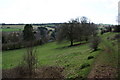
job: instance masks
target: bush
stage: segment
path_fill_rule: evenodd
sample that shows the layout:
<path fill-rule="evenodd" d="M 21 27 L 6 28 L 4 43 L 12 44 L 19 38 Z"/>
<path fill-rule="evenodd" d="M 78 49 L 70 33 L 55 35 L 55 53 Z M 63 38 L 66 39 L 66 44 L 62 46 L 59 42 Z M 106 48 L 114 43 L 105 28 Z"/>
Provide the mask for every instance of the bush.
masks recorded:
<path fill-rule="evenodd" d="M 86 63 L 85 63 L 81 65 L 80 69 L 83 69 L 90 66 L 90 64 Z"/>
<path fill-rule="evenodd" d="M 5 50 L 7 50 L 7 45 L 6 44 L 2 44 L 2 48 L 3 52 Z"/>
<path fill-rule="evenodd" d="M 104 33 L 104 30 L 101 30 L 101 35 L 105 34 Z"/>
<path fill-rule="evenodd" d="M 94 56 L 88 56 L 88 60 L 94 58 Z"/>
<path fill-rule="evenodd" d="M 114 38 L 116 39 L 120 39 L 120 34 L 116 34 Z"/>
<path fill-rule="evenodd" d="M 27 74 L 30 76 L 33 75 L 35 73 L 35 70 L 37 68 L 37 63 L 38 63 L 37 56 L 36 56 L 36 50 L 33 49 L 33 47 L 30 47 L 27 49 L 27 51 L 23 57 L 23 59 L 20 64 L 21 64 L 21 67 L 20 70 L 23 70 L 23 72 L 26 72 L 24 71 L 25 68 L 27 70 Z M 22 71 L 19 71 L 22 72 Z M 19 73 L 22 74 L 22 73 Z M 24 73 L 23 74 L 24 74 Z"/>
<path fill-rule="evenodd" d="M 40 45 L 44 44 L 43 43 L 41 39 L 39 40 L 34 40 L 33 45 L 34 43 L 34 46 Z"/>
<path fill-rule="evenodd" d="M 116 25 L 115 27 L 114 25 L 114 32 L 120 32 L 120 25 Z"/>
<path fill-rule="evenodd" d="M 14 48 L 14 44 L 10 43 L 8 43 L 7 46 L 7 50 L 13 50 Z"/>
<path fill-rule="evenodd" d="M 2 45 L 2 49 L 3 51 L 10 50 L 18 49 L 23 48 L 30 46 L 31 42 L 27 41 L 29 42 L 18 42 L 12 43 L 14 42 L 8 43 L 3 43 Z M 42 40 L 34 40 L 33 42 L 33 46 L 42 45 L 43 44 Z"/>
<path fill-rule="evenodd" d="M 100 37 L 96 36 L 93 36 L 93 37 L 90 43 L 90 48 L 94 50 L 92 51 L 96 51 L 98 48 L 99 43 L 100 45 Z"/>
<path fill-rule="evenodd" d="M 111 26 L 107 26 L 106 28 L 105 26 L 106 32 L 112 32 L 112 27 Z"/>
<path fill-rule="evenodd" d="M 15 43 L 10 43 L 2 44 L 2 49 L 3 51 L 8 50 L 20 49 L 21 47 L 21 43 L 17 43 L 19 42 Z"/>

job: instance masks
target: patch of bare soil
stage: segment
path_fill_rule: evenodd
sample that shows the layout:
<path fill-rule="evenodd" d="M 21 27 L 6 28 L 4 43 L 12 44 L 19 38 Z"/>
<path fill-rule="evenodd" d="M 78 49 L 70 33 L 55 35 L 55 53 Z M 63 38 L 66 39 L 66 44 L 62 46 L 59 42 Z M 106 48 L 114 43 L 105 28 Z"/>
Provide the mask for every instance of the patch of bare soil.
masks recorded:
<path fill-rule="evenodd" d="M 117 76 L 117 68 L 114 68 L 108 65 L 95 65 L 95 66 L 92 70 L 88 76 L 88 78 L 105 78 L 103 79 L 107 78 L 112 79 L 117 78 L 118 74 Z"/>
<path fill-rule="evenodd" d="M 62 73 L 64 69 L 65 68 L 60 67 L 50 66 L 48 67 L 43 67 L 36 69 L 34 74 L 30 77 L 26 74 L 22 74 L 22 75 L 19 73 L 17 68 L 9 69 L 2 70 L 2 78 L 54 78 L 63 79 L 64 77 L 62 74 Z"/>

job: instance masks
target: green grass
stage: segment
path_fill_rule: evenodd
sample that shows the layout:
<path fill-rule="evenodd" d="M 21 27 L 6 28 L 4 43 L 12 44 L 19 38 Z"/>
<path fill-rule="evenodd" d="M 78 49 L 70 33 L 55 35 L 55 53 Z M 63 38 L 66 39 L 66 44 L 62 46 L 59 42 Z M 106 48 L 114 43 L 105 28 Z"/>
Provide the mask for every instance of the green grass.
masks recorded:
<path fill-rule="evenodd" d="M 7 28 L 3 29 L 0 29 L 0 31 L 6 32 L 15 31 L 22 31 L 22 29 L 16 28 Z"/>
<path fill-rule="evenodd" d="M 73 78 L 78 76 L 87 77 L 87 76 L 94 64 L 95 60 L 98 61 L 99 59 L 99 63 L 97 64 L 106 64 L 111 65 L 115 67 L 117 66 L 116 63 L 117 58 L 117 54 L 116 51 L 114 52 L 117 46 L 112 46 L 111 42 L 112 43 L 115 40 L 107 40 L 107 36 L 114 37 L 115 33 L 105 33 L 104 35 L 100 35 L 102 39 L 102 41 L 99 47 L 102 50 L 100 50 L 90 53 L 91 51 L 88 45 L 89 45 L 88 43 L 78 46 L 71 47 L 67 48 L 63 48 L 61 47 L 68 46 L 69 46 L 70 43 L 66 42 L 67 43 L 58 44 L 55 42 L 48 43 L 44 45 L 35 47 L 37 52 L 37 56 L 39 61 L 39 67 L 44 66 L 60 66 L 65 67 L 65 69 L 63 73 L 67 78 Z M 26 49 L 20 49 L 18 50 L 4 51 L 2 54 L 3 62 L 2 67 L 3 69 L 7 69 L 12 68 L 17 66 L 22 59 L 23 54 L 26 52 Z M 87 67 L 83 69 L 80 69 L 81 65 L 83 65 L 84 64 L 90 64 L 90 67 Z M 111 54 L 108 54 L 108 52 L 103 51 L 107 48 L 112 49 L 112 50 Z M 94 56 L 94 58 L 89 60 L 88 59 L 87 60 L 88 56 Z M 98 55 L 100 56 L 97 56 Z"/>
<path fill-rule="evenodd" d="M 104 51 L 104 54 L 100 55 L 104 57 L 105 57 L 103 62 L 105 63 L 103 64 L 107 64 L 113 67 L 117 67 L 118 65 L 117 66 L 118 58 L 118 44 L 116 40 L 107 40 L 107 37 L 112 38 L 117 34 L 119 33 L 113 33 L 115 34 L 111 33 L 106 33 L 108 34 L 103 35 L 103 43 L 102 44 L 104 49 L 108 51 Z M 112 43 L 115 43 L 117 45 L 112 45 Z"/>
<path fill-rule="evenodd" d="M 66 46 L 70 45 L 69 44 L 69 43 L 56 44 L 56 42 L 51 42 L 53 43 L 48 43 L 44 45 L 40 46 L 37 46 L 36 48 L 37 52 L 37 56 L 39 60 L 39 66 L 60 66 L 65 67 L 65 69 L 64 73 L 66 77 L 71 77 L 73 78 L 77 76 L 81 76 L 86 77 L 91 68 L 92 67 L 88 67 L 84 69 L 80 69 L 81 65 L 85 63 L 87 63 L 91 65 L 92 65 L 92 64 L 94 60 L 95 59 L 87 60 L 88 56 L 96 56 L 99 52 L 99 51 L 91 53 L 89 52 L 91 51 L 88 46 L 88 44 L 80 45 L 81 46 L 76 46 L 68 48 L 60 48 Z M 21 60 L 23 55 L 26 51 L 25 49 L 20 49 L 18 50 L 4 51 L 2 56 L 3 60 L 3 64 L 2 65 L 3 69 L 7 69 L 12 68 L 17 66 Z"/>
<path fill-rule="evenodd" d="M 1 29 L 0 27 L 0 31 L 6 32 L 15 31 L 22 31 L 23 30 L 25 25 L 2 25 L 3 28 Z M 41 27 L 45 27 L 49 30 L 54 30 L 54 28 L 46 27 L 49 26 L 56 26 L 54 25 L 40 25 L 42 26 L 38 25 L 33 25 L 33 28 Z M 6 28 L 9 27 L 11 28 Z"/>
<path fill-rule="evenodd" d="M 100 49 L 102 49 L 97 57 L 96 61 L 96 65 L 102 66 L 106 66 L 111 67 L 115 69 L 118 67 L 118 44 L 116 40 L 112 40 L 111 38 L 112 38 L 117 34 L 119 33 L 112 33 L 108 32 L 108 33 L 103 34 L 105 35 L 100 35 L 102 41 L 100 45 Z M 114 42 L 116 45 L 111 44 Z M 101 69 L 99 68 L 98 70 L 102 70 L 102 67 Z M 115 76 L 116 78 L 116 74 L 112 74 Z M 106 39 L 109 37 L 111 39 Z"/>

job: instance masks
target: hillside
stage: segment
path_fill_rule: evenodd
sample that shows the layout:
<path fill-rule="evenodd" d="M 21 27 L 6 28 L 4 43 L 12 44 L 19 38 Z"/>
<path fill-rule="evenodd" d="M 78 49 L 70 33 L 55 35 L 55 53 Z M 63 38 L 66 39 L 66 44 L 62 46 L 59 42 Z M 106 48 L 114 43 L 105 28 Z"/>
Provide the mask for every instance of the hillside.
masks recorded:
<path fill-rule="evenodd" d="M 73 77 L 81 76 L 85 77 L 88 73 L 89 72 L 91 67 L 88 67 L 84 69 L 80 69 L 81 65 L 85 64 L 89 64 L 91 65 L 93 63 L 94 59 L 88 60 L 88 56 L 94 56 L 94 57 L 100 52 L 98 51 L 91 53 L 90 53 L 91 51 L 89 47 L 88 48 L 88 44 L 81 44 L 80 46 L 76 46 L 68 48 L 67 47 L 65 48 L 61 48 L 70 44 L 66 43 L 60 45 L 59 43 L 59 45 L 54 42 L 51 43 L 45 44 L 46 45 L 36 47 L 38 59 L 39 59 L 39 67 L 44 66 L 60 66 L 65 67 L 65 69 L 63 73 L 66 77 L 70 77 L 75 78 Z M 1 54 L 4 54 L 2 55 L 3 59 L 3 69 L 7 69 L 12 68 L 18 65 L 22 57 L 25 52 L 25 49 L 19 49 L 21 50 L 5 51 Z"/>
<path fill-rule="evenodd" d="M 95 70 L 94 69 L 100 70 L 102 69 L 106 69 L 104 68 L 105 67 L 101 68 L 102 65 L 109 67 L 108 66 L 114 67 L 114 69 L 115 71 L 117 66 L 116 64 L 118 58 L 117 49 L 117 44 L 116 46 L 113 46 L 113 43 L 116 44 L 116 40 L 112 40 L 113 36 L 114 38 L 115 33 L 105 33 L 104 35 L 100 35 L 102 39 L 100 46 L 98 51 L 92 52 L 91 51 L 91 50 L 88 43 L 81 44 L 77 46 L 69 47 L 64 47 L 69 45 L 68 41 L 63 43 L 58 45 L 58 43 L 54 42 L 48 43 L 44 45 L 35 47 L 37 54 L 38 60 L 39 58 L 39 64 L 38 62 L 39 67 L 56 66 L 65 68 L 63 69 L 65 70 L 61 73 L 67 78 L 74 78 L 78 77 L 82 78 L 86 78 L 88 74 L 92 77 L 92 78 L 96 76 L 93 74 Z M 3 69 L 8 69 L 13 68 L 17 66 L 21 60 L 23 55 L 26 51 L 25 49 L 21 49 L 17 50 L 5 51 L 2 53 L 3 63 L 2 65 Z M 89 59 L 87 58 L 91 56 L 94 58 Z M 97 66 L 97 68 L 96 69 L 96 64 Z M 113 75 L 111 76 L 116 76 L 114 75 Z M 100 64 L 100 67 L 98 67 L 99 66 Z M 109 36 L 109 40 L 108 38 Z M 89 73 L 90 71 L 90 75 Z M 102 74 L 104 74 L 103 72 Z M 81 68 L 82 67 L 84 68 Z M 116 72 L 115 73 L 116 75 Z"/>
<path fill-rule="evenodd" d="M 99 54 L 99 56 L 97 57 L 93 67 L 91 71 L 88 76 L 88 78 L 117 78 L 118 74 L 117 75 L 118 65 L 118 42 L 115 40 L 114 39 L 115 34 L 118 34 L 116 33 L 112 34 L 114 33 L 106 33 L 100 37 L 102 37 L 102 42 L 100 46 L 102 50 Z"/>

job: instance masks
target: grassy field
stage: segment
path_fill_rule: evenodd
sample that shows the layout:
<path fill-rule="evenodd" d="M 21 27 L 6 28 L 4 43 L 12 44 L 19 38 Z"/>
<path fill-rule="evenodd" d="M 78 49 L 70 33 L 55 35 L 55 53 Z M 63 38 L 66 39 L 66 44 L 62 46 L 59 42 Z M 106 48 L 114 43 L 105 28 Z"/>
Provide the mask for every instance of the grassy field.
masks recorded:
<path fill-rule="evenodd" d="M 0 27 L 0 31 L 6 32 L 17 31 L 22 31 L 23 30 L 25 25 L 6 25 L 2 26 L 4 28 L 1 29 Z M 49 30 L 54 30 L 54 28 L 52 28 L 42 25 L 44 26 L 41 26 L 33 25 L 33 28 L 36 29 L 38 28 L 36 27 L 45 27 Z M 7 28 L 8 27 L 10 28 Z"/>
<path fill-rule="evenodd" d="M 0 28 L 0 31 L 6 32 L 17 31 L 22 31 L 23 30 L 25 25 L 2 25 L 1 27 L 3 28 Z"/>
<path fill-rule="evenodd" d="M 22 31 L 23 29 L 16 28 L 12 29 L 11 28 L 9 29 L 1 29 L 0 31 L 6 32 L 15 31 Z"/>
<path fill-rule="evenodd" d="M 39 60 L 39 66 L 60 66 L 65 67 L 65 69 L 64 73 L 66 77 L 72 77 L 81 76 L 85 77 L 88 73 L 89 72 L 91 67 L 87 67 L 87 68 L 81 70 L 80 68 L 81 66 L 82 65 L 86 63 L 88 64 L 92 64 L 94 60 L 95 59 L 87 60 L 88 56 L 96 56 L 99 52 L 99 51 L 91 53 L 89 52 L 91 51 L 87 44 L 82 45 L 68 48 L 63 48 L 63 49 L 60 47 L 68 46 L 69 44 L 70 43 L 59 44 L 59 45 L 54 42 L 51 43 L 45 44 L 46 45 L 36 47 L 37 51 L 37 55 Z M 22 49 L 18 50 L 6 51 L 2 53 L 3 63 L 2 65 L 3 69 L 13 68 L 13 67 L 17 66 L 22 58 L 23 54 L 27 51 L 25 49 Z"/>
<path fill-rule="evenodd" d="M 65 74 L 65 77 L 69 78 L 73 78 L 78 76 L 87 77 L 88 74 L 92 68 L 96 59 L 100 61 L 99 62 L 98 64 L 108 64 L 113 66 L 116 67 L 117 53 L 117 52 L 113 50 L 115 50 L 117 46 L 112 47 L 112 42 L 117 42 L 113 40 L 107 40 L 107 37 L 114 37 L 115 34 L 111 33 L 105 33 L 105 34 L 100 37 L 102 37 L 102 41 L 99 48 L 101 49 L 97 51 L 91 53 L 91 51 L 88 45 L 89 45 L 88 43 L 77 46 L 66 48 L 61 48 L 70 44 L 68 42 L 60 44 L 58 44 L 55 42 L 48 43 L 44 45 L 35 47 L 35 48 L 37 52 L 37 56 L 39 60 L 39 64 L 38 62 L 39 67 L 44 66 L 60 66 L 65 67 L 63 74 Z M 2 67 L 3 69 L 7 69 L 12 68 L 17 66 L 21 60 L 23 55 L 26 51 L 25 49 L 20 49 L 18 50 L 4 51 L 2 54 L 3 62 Z M 107 49 L 107 48 L 112 49 L 111 53 L 115 53 L 116 54 L 102 54 L 105 53 L 109 53 L 111 52 L 103 51 Z M 83 69 L 80 69 L 80 67 L 84 64 L 90 64 L 90 66 Z M 88 60 L 88 56 L 94 56 L 95 58 Z M 114 63 L 109 63 L 112 62 Z M 97 56 L 98 55 L 100 56 Z"/>

